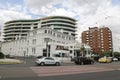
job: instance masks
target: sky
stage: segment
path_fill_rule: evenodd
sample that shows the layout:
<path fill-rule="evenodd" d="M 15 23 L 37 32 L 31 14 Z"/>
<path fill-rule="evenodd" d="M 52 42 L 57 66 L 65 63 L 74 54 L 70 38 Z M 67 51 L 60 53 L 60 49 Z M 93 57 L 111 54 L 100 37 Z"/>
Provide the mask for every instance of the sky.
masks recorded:
<path fill-rule="evenodd" d="M 2 29 L 4 25 L 5 22 L 10 20 L 23 19 L 33 19 L 40 18 L 44 17 L 57 15 L 70 17 L 76 19 L 77 21 L 77 27 L 78 39 L 76 40 L 80 40 L 81 34 L 82 31 L 87 30 L 88 30 L 89 27 L 98 27 L 105 26 L 110 28 L 113 34 L 113 38 L 117 40 L 112 40 L 114 41 L 114 45 L 118 45 L 118 46 L 120 51 L 120 45 L 117 44 L 120 39 L 120 4 L 120 0 L 0 0 L 0 29 Z"/>

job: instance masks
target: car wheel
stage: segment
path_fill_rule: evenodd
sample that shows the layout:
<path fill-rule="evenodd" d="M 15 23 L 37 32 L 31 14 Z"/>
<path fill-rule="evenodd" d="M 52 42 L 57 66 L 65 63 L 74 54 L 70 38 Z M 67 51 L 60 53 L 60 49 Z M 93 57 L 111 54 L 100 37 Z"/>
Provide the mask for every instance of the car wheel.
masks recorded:
<path fill-rule="evenodd" d="M 91 60 L 91 64 L 94 64 L 93 60 L 92 62 Z"/>
<path fill-rule="evenodd" d="M 60 66 L 60 63 L 58 62 L 57 61 L 55 65 L 57 66 Z"/>
<path fill-rule="evenodd" d="M 79 63 L 82 65 L 84 65 L 84 62 Z"/>
<path fill-rule="evenodd" d="M 46 64 L 43 62 L 39 64 L 42 66 L 44 66 Z"/>

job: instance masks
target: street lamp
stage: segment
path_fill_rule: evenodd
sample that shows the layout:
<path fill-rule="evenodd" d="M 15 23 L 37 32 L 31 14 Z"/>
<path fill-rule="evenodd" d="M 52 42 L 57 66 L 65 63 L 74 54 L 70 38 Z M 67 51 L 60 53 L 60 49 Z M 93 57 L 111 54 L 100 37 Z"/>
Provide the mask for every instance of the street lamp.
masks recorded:
<path fill-rule="evenodd" d="M 46 45 L 46 49 L 47 57 L 49 56 L 49 49 L 48 46 L 49 48 L 48 43 L 50 39 L 51 38 L 45 38 Z"/>

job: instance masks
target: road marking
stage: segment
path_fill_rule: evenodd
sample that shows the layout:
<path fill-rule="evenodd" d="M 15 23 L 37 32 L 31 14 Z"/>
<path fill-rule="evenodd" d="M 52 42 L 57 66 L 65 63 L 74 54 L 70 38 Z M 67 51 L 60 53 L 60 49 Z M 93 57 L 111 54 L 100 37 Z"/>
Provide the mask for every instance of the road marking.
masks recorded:
<path fill-rule="evenodd" d="M 45 66 L 43 67 L 31 67 L 32 71 L 34 72 L 39 76 L 50 76 L 63 75 L 74 74 L 78 74 L 82 73 L 80 74 L 85 73 L 99 72 L 105 71 L 109 71 L 114 69 L 100 68 L 96 67 L 92 67 L 88 66 L 90 67 L 84 66 L 60 66 L 54 67 L 46 66 L 48 67 Z"/>
<path fill-rule="evenodd" d="M 120 70 L 120 68 L 119 68 L 115 70 Z"/>

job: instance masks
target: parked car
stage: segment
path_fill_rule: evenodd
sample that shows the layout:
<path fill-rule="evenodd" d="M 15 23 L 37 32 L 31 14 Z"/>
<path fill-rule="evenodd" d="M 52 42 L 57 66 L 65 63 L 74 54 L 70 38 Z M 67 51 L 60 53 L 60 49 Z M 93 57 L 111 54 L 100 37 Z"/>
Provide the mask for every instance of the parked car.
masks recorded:
<path fill-rule="evenodd" d="M 44 56 L 38 56 L 35 58 L 42 58 Z"/>
<path fill-rule="evenodd" d="M 74 61 L 76 65 L 77 64 L 81 64 L 79 65 L 86 64 L 94 64 L 94 60 L 90 58 L 79 56 L 77 57 L 76 57 Z"/>
<path fill-rule="evenodd" d="M 75 61 L 76 57 L 74 57 L 72 58 L 71 59 L 72 62 Z"/>
<path fill-rule="evenodd" d="M 118 58 L 115 58 L 114 56 L 113 61 L 118 61 Z"/>
<path fill-rule="evenodd" d="M 118 61 L 120 61 L 120 57 L 116 57 L 118 58 Z"/>
<path fill-rule="evenodd" d="M 113 60 L 111 61 L 118 61 L 118 58 L 114 57 L 107 57 Z"/>
<path fill-rule="evenodd" d="M 58 60 L 51 57 L 43 57 L 39 58 L 36 58 L 38 59 L 34 62 L 38 65 L 42 65 L 40 66 L 49 65 L 53 65 L 60 66 L 61 64 L 62 63 Z"/>
<path fill-rule="evenodd" d="M 103 63 L 108 63 L 112 62 L 112 59 L 108 57 L 103 57 L 99 59 L 98 62 Z"/>

